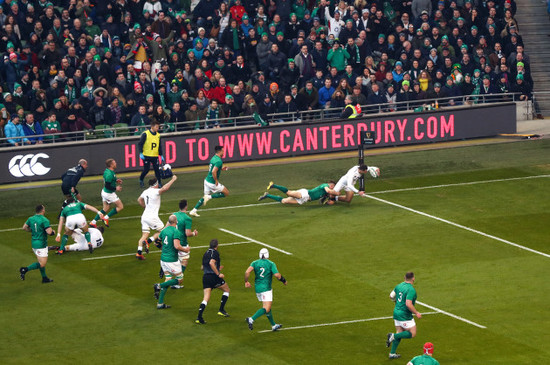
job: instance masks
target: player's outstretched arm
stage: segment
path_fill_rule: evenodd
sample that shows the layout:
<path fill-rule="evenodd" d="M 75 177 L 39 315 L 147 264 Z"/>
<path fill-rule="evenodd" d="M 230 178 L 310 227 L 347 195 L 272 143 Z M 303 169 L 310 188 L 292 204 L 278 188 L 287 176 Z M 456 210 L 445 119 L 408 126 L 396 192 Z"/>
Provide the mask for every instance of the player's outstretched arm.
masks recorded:
<path fill-rule="evenodd" d="M 275 277 L 285 285 L 287 285 L 287 280 L 279 273 L 277 273 L 273 275 L 275 276 Z"/>
<path fill-rule="evenodd" d="M 159 194 L 161 194 L 169 190 L 173 183 L 177 180 L 177 176 L 175 175 L 173 175 L 170 181 L 164 185 L 159 190 Z"/>
<path fill-rule="evenodd" d="M 86 204 L 85 207 L 85 209 L 89 210 L 97 214 L 99 214 L 100 218 L 103 219 L 103 213 L 102 213 L 96 208 L 90 205 Z"/>

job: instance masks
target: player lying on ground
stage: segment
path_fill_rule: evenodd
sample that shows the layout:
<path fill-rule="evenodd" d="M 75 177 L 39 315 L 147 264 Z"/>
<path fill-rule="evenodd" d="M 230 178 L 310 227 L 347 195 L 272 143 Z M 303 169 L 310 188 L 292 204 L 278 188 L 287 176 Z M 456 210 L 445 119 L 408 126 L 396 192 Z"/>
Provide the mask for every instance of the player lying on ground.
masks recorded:
<path fill-rule="evenodd" d="M 345 195 L 336 195 L 335 197 L 331 197 L 336 201 L 352 203 L 351 202 L 355 194 L 364 195 L 364 191 L 360 191 L 354 187 L 358 180 L 368 172 L 375 178 L 380 175 L 380 170 L 376 167 L 372 166 L 368 167 L 369 166 L 362 164 L 364 165 L 357 165 L 349 169 L 346 174 L 339 179 L 334 188 L 334 190 L 339 194 L 343 188 Z"/>
<path fill-rule="evenodd" d="M 68 240 L 68 238 L 78 227 L 83 232 L 88 246 L 89 252 L 93 253 L 93 247 L 85 216 L 82 212 L 85 210 L 90 210 L 98 214 L 103 219 L 103 214 L 99 212 L 99 210 L 94 207 L 78 201 L 74 201 L 73 197 L 67 200 L 68 205 L 62 210 L 58 227 L 58 233 L 56 238 L 56 242 L 61 242 L 61 245 L 57 254 L 63 254 L 65 250 L 65 246 Z M 60 234 L 62 227 L 65 222 L 65 232 L 62 238 Z"/>
<path fill-rule="evenodd" d="M 290 190 L 283 186 L 274 184 L 273 182 L 270 182 L 266 190 L 273 188 L 280 190 L 288 196 L 285 198 L 270 194 L 266 192 L 257 199 L 260 201 L 269 198 L 282 203 L 283 204 L 297 204 L 301 205 L 309 201 L 313 201 L 318 200 L 330 194 L 335 196 L 339 194 L 334 190 L 335 182 L 331 180 L 314 188 L 309 190 L 304 188 L 297 190 Z"/>
<path fill-rule="evenodd" d="M 73 232 L 71 236 L 75 243 L 71 245 L 67 245 L 65 248 L 65 252 L 74 251 L 82 251 L 89 250 L 88 244 L 86 238 L 81 229 L 77 228 Z M 88 231 L 90 235 L 90 241 L 92 245 L 94 250 L 102 246 L 104 242 L 103 234 L 104 232 L 104 227 L 100 227 L 96 228 L 90 227 Z"/>

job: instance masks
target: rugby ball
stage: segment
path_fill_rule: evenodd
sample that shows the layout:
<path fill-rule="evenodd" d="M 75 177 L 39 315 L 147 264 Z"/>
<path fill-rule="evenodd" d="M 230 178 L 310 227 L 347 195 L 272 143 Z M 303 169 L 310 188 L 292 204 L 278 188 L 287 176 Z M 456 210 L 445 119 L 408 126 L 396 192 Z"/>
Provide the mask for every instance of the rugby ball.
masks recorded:
<path fill-rule="evenodd" d="M 373 166 L 369 166 L 367 170 L 373 178 L 376 178 L 380 176 L 380 169 L 377 167 Z"/>

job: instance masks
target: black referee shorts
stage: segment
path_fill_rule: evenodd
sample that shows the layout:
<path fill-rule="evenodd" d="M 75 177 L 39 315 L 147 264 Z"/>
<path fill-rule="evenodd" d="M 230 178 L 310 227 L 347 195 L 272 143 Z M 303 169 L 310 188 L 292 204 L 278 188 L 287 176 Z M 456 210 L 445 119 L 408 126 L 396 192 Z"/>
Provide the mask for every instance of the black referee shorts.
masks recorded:
<path fill-rule="evenodd" d="M 61 188 L 64 195 L 71 195 L 71 186 L 62 184 Z M 75 187 L 75 195 L 78 195 L 78 191 Z"/>
<path fill-rule="evenodd" d="M 224 280 L 218 276 L 214 274 L 204 274 L 203 277 L 203 287 L 204 289 L 209 288 L 213 289 L 217 288 L 225 284 Z"/>

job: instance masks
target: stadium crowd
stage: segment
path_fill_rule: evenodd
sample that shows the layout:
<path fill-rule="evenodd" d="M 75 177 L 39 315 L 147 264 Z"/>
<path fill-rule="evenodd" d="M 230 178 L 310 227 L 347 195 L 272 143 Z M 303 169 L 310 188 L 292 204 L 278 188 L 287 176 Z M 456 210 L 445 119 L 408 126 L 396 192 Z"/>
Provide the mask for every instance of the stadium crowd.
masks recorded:
<path fill-rule="evenodd" d="M 518 92 L 523 100 L 531 97 L 533 81 L 518 25 L 514 17 L 516 6 L 515 0 L 391 0 L 387 1 L 271 0 L 201 0 L 190 3 L 185 0 L 5 0 L 0 7 L 0 54 L 0 131 L 12 146 L 47 142 L 48 138 L 36 135 L 64 132 L 85 132 L 106 126 L 129 126 L 130 133 L 141 133 L 152 120 L 158 120 L 165 131 L 224 127 L 223 118 L 250 116 L 250 123 L 267 125 L 271 114 L 330 108 L 344 108 L 348 104 L 370 105 L 388 103 L 388 110 L 396 110 L 396 102 L 451 97 L 444 102 L 451 105 L 462 102 L 462 95 L 472 95 L 472 101 L 490 94 Z M 193 122 L 182 127 L 175 122 Z M 285 121 L 285 113 L 276 118 Z"/>

